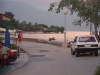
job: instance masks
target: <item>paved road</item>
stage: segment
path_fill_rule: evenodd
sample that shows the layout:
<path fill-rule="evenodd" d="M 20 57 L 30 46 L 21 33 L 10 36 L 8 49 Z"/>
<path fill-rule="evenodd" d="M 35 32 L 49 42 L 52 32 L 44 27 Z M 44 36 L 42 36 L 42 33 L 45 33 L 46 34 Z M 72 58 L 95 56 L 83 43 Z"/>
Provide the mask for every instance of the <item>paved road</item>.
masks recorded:
<path fill-rule="evenodd" d="M 81 55 L 81 57 L 76 57 L 72 55 L 71 56 L 70 49 L 71 48 L 64 48 L 56 46 L 54 46 L 46 44 L 37 43 L 29 42 L 22 42 L 24 43 L 20 44 L 20 47 L 24 49 L 30 56 L 29 62 L 20 68 L 8 73 L 8 74 L 5 75 L 93 75 L 94 70 L 95 72 L 96 66 L 98 66 L 100 62 L 100 53 L 98 57 L 96 57 L 92 55 Z"/>

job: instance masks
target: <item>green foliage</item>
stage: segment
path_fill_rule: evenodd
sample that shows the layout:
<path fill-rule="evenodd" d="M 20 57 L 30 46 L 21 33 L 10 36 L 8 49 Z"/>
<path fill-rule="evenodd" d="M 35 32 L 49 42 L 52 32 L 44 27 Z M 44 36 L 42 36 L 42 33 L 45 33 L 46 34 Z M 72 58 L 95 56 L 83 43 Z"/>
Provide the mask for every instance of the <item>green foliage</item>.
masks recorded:
<path fill-rule="evenodd" d="M 52 25 L 53 26 L 48 27 L 47 25 L 43 24 L 34 23 L 36 24 L 34 26 L 31 22 L 27 23 L 25 22 L 27 21 L 23 21 L 19 23 L 19 21 L 15 19 L 14 18 L 14 14 L 11 12 L 5 12 L 5 14 L 11 17 L 11 20 L 9 21 L 5 21 L 3 20 L 1 25 L 0 26 L 0 27 L 5 28 L 7 27 L 5 26 L 9 26 L 9 29 L 18 29 L 24 31 L 33 31 L 40 32 L 38 31 L 46 33 L 53 32 L 57 32 L 55 33 L 62 32 L 64 31 L 64 27 L 60 27 Z"/>
<path fill-rule="evenodd" d="M 60 27 L 59 29 L 62 34 L 64 31 L 64 27 Z"/>
<path fill-rule="evenodd" d="M 50 7 L 48 11 L 53 11 L 51 10 L 56 9 L 56 13 L 59 13 L 61 9 L 62 11 L 64 7 L 70 9 L 72 14 L 74 13 L 72 12 L 77 12 L 78 15 L 77 16 L 82 18 L 74 23 L 77 24 L 81 25 L 82 21 L 86 23 L 86 25 L 90 24 L 91 22 L 94 26 L 95 32 L 96 37 L 97 35 L 97 28 L 99 27 L 100 23 L 100 0 L 60 0 L 62 1 L 52 3 L 51 2 Z"/>
<path fill-rule="evenodd" d="M 13 12 L 6 12 L 3 14 L 10 16 L 8 17 L 14 18 L 14 14 L 11 13 Z"/>
<path fill-rule="evenodd" d="M 49 28 L 47 25 L 43 24 L 37 24 L 36 22 L 34 26 L 33 24 L 34 31 L 44 31 L 44 30 Z"/>
<path fill-rule="evenodd" d="M 59 32 L 63 32 L 64 31 L 64 27 L 60 27 L 51 25 L 49 29 L 50 32 L 54 32 L 58 33 Z"/>
<path fill-rule="evenodd" d="M 97 66 L 96 71 L 95 69 L 94 75 L 100 75 L 100 66 Z"/>
<path fill-rule="evenodd" d="M 0 37 L 0 41 L 4 40 L 3 39 L 3 37 Z"/>
<path fill-rule="evenodd" d="M 11 44 L 10 47 L 12 49 L 17 49 L 18 46 L 15 44 Z"/>

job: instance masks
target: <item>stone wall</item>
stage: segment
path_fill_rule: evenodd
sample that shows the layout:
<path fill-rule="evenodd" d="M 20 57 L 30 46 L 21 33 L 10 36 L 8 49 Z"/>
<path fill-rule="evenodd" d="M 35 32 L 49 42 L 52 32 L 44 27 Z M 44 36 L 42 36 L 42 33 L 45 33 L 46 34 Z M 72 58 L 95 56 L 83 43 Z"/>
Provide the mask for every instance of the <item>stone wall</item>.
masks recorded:
<path fill-rule="evenodd" d="M 48 44 L 59 46 L 62 46 L 62 42 L 60 42 L 53 40 L 51 41 L 42 39 L 32 38 L 23 38 L 23 41 L 35 42 Z"/>

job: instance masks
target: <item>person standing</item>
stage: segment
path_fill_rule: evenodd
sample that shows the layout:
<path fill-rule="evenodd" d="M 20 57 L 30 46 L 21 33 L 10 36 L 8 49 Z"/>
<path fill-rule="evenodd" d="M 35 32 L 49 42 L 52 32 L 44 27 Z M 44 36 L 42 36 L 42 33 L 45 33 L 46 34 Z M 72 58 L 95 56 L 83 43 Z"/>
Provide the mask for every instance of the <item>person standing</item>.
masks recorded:
<path fill-rule="evenodd" d="M 15 37 L 14 41 L 17 45 L 18 37 L 18 32 L 15 32 Z"/>
<path fill-rule="evenodd" d="M 22 38 L 23 36 L 21 30 L 18 35 L 18 40 L 20 44 L 22 42 Z"/>
<path fill-rule="evenodd" d="M 5 46 L 3 46 L 3 42 L 0 41 L 0 66 L 1 68 L 6 65 L 7 65 L 7 62 L 6 61 L 8 57 L 8 51 L 11 49 Z"/>

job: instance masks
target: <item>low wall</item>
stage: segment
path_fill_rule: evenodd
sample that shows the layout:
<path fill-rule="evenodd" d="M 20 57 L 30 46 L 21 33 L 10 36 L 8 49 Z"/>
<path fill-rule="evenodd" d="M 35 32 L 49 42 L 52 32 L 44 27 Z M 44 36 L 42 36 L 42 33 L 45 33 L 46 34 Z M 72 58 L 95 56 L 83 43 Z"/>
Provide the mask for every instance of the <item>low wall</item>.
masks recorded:
<path fill-rule="evenodd" d="M 23 38 L 23 41 L 35 42 L 48 44 L 59 46 L 62 46 L 62 42 L 57 42 L 59 41 L 53 40 L 51 41 L 42 39 L 32 38 Z"/>
<path fill-rule="evenodd" d="M 61 42 L 54 40 L 50 40 L 52 41 L 42 39 L 32 38 L 23 38 L 23 41 L 35 42 L 48 44 L 59 46 L 62 46 L 62 42 Z M 13 36 L 12 38 L 11 36 L 10 40 L 14 40 Z M 3 39 L 4 41 L 4 38 Z"/>

